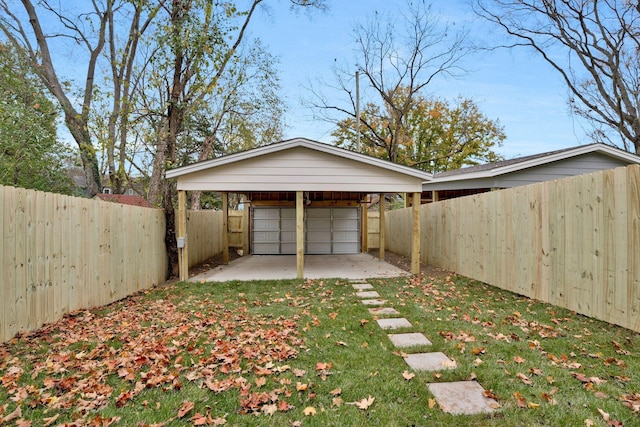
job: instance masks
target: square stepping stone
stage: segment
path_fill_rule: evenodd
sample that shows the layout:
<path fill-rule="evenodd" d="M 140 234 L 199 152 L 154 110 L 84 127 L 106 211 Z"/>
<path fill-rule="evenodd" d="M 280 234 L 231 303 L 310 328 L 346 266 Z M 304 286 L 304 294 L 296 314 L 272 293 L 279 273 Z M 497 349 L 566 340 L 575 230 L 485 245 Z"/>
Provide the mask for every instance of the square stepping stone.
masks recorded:
<path fill-rule="evenodd" d="M 455 368 L 456 366 L 455 362 L 450 359 L 442 352 L 434 352 L 432 353 L 422 353 L 410 354 L 405 357 L 405 361 L 413 370 L 420 371 L 436 371 Z"/>
<path fill-rule="evenodd" d="M 500 404 L 495 400 L 484 396 L 484 388 L 478 383 L 474 381 L 461 381 L 459 382 L 435 383 L 427 384 L 430 392 L 434 395 L 437 402 L 441 409 L 445 412 L 453 414 L 466 414 L 470 415 L 491 412 L 498 408 Z"/>
<path fill-rule="evenodd" d="M 399 348 L 410 347 L 418 345 L 432 345 L 431 341 L 426 338 L 422 333 L 405 333 L 403 334 L 388 334 L 389 338 L 395 347 Z"/>
<path fill-rule="evenodd" d="M 365 283 L 361 283 L 359 284 L 353 284 L 352 287 L 357 290 L 360 291 L 372 289 L 374 288 L 371 284 Z"/>
<path fill-rule="evenodd" d="M 386 319 L 378 319 L 377 322 L 382 329 L 396 329 L 400 328 L 411 327 L 412 325 L 407 319 L 403 318 L 390 318 Z"/>
<path fill-rule="evenodd" d="M 362 292 L 357 292 L 356 295 L 359 298 L 368 299 L 373 298 L 377 298 L 381 296 L 375 291 L 360 291 Z"/>
<path fill-rule="evenodd" d="M 372 306 L 378 306 L 383 305 L 387 303 L 387 300 L 377 299 L 368 299 L 364 300 L 361 300 L 361 303 L 365 305 Z"/>
<path fill-rule="evenodd" d="M 378 307 L 376 308 L 370 308 L 369 311 L 372 315 L 396 315 L 400 313 L 394 308 L 390 307 Z"/>

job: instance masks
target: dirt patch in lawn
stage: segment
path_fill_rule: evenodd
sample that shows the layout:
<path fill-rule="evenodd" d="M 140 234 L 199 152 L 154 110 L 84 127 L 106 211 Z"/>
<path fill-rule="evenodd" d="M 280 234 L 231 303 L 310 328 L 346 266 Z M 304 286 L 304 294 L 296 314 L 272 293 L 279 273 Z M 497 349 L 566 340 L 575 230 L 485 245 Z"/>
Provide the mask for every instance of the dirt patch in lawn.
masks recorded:
<path fill-rule="evenodd" d="M 385 261 L 393 265 L 406 271 L 411 272 L 411 259 L 407 257 L 389 251 L 385 251 Z M 445 278 L 453 274 L 452 272 L 433 266 L 426 264 L 420 264 L 420 271 L 423 276 L 429 278 Z M 371 255 L 377 257 L 379 256 L 379 250 L 375 249 L 367 252 Z"/>

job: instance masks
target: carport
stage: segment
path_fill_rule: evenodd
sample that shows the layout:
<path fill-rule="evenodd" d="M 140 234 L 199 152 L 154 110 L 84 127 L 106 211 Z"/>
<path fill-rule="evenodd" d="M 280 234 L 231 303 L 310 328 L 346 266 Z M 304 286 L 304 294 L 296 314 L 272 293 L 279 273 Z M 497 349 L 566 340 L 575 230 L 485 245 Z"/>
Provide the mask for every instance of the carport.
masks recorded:
<path fill-rule="evenodd" d="M 429 173 L 304 138 L 295 138 L 250 150 L 181 167 L 167 172 L 167 178 L 177 178 L 178 210 L 177 232 L 180 260 L 187 259 L 189 238 L 186 234 L 187 210 L 186 197 L 187 191 L 212 191 L 222 193 L 224 219 L 221 231 L 224 242 L 224 259 L 228 260 L 227 226 L 228 193 L 246 194 L 251 207 L 252 253 L 296 254 L 297 278 L 304 278 L 304 266 L 305 254 L 347 254 L 367 251 L 366 226 L 366 194 L 380 193 L 380 258 L 384 259 L 385 232 L 384 203 L 386 193 L 406 193 L 413 210 L 412 255 L 412 273 L 419 274 L 420 256 L 420 200 L 423 182 L 433 179 Z M 180 261 L 180 280 L 188 278 L 188 263 Z"/>

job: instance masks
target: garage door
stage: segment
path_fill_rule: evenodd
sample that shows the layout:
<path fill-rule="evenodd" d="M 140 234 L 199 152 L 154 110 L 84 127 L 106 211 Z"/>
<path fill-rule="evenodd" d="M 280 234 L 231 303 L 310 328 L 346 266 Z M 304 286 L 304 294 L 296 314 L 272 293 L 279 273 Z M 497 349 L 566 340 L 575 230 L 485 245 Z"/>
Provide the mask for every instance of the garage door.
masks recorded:
<path fill-rule="evenodd" d="M 306 253 L 311 254 L 345 254 L 358 253 L 360 249 L 359 209 L 354 207 L 347 208 L 310 208 L 305 211 L 306 242 Z"/>
<path fill-rule="evenodd" d="M 254 208 L 253 213 L 252 236 L 252 252 L 255 254 L 296 254 L 296 213 L 294 208 Z"/>
<path fill-rule="evenodd" d="M 360 252 L 360 233 L 359 208 L 355 207 L 337 208 L 305 208 L 305 254 L 347 254 Z M 295 208 L 254 208 L 252 224 L 252 250 L 254 254 L 296 254 L 295 217 Z"/>

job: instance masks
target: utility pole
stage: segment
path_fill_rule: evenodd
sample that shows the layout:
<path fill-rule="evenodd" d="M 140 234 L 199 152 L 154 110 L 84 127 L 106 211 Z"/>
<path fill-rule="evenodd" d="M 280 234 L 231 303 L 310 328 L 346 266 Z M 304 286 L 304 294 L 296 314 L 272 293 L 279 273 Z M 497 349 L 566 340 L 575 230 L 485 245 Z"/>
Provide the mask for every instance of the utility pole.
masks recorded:
<path fill-rule="evenodd" d="M 357 136 L 356 146 L 357 152 L 361 152 L 360 131 L 360 104 L 359 81 L 359 71 L 356 71 L 355 75 L 356 83 L 356 138 Z"/>

